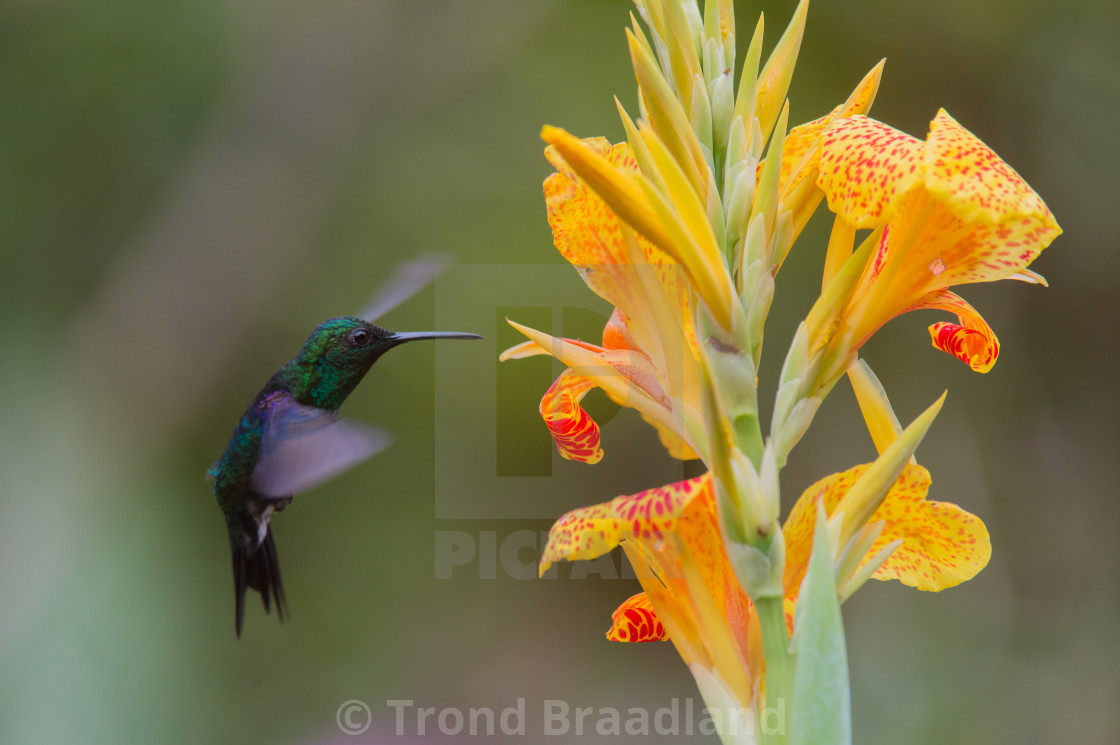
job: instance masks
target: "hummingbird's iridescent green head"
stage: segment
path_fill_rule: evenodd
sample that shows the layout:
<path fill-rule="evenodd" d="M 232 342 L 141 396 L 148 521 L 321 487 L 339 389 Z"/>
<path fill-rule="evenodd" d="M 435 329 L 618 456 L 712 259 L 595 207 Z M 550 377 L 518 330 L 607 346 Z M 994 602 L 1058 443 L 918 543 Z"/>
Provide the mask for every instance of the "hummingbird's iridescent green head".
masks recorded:
<path fill-rule="evenodd" d="M 358 317 L 346 316 L 327 319 L 313 330 L 296 358 L 289 362 L 280 372 L 281 380 L 300 403 L 330 410 L 337 410 L 381 355 L 396 346 L 409 341 L 440 338 L 481 338 L 476 335 L 453 332 L 393 332 Z"/>

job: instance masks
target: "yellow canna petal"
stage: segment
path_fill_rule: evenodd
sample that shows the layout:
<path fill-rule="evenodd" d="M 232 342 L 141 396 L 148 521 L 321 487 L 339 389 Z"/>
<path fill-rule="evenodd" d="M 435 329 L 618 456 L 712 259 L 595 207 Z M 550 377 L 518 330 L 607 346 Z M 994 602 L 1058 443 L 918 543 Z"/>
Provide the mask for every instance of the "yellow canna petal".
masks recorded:
<path fill-rule="evenodd" d="M 991 555 L 990 537 L 981 519 L 954 504 L 927 500 L 925 496 L 930 484 L 930 472 L 919 466 L 910 466 L 899 482 L 907 479 L 906 485 L 893 491 L 871 519 L 884 521 L 884 531 L 868 553 L 872 556 L 892 540 L 903 538 L 903 544 L 897 548 L 873 576 L 881 580 L 897 579 L 906 585 L 925 591 L 938 591 L 955 586 L 974 577 L 987 565 Z"/>
<path fill-rule="evenodd" d="M 994 281 L 1012 277 L 1022 272 L 1061 231 L 1032 218 L 1020 217 L 998 224 L 965 224 L 951 212 L 949 207 L 937 204 L 929 218 L 921 239 L 909 264 L 922 277 L 921 285 L 930 289 L 968 283 Z M 913 201 L 915 212 L 920 201 L 916 197 Z"/>
<path fill-rule="evenodd" d="M 910 309 L 929 308 L 948 311 L 957 315 L 958 323 L 938 322 L 929 327 L 933 346 L 954 356 L 966 363 L 976 372 L 986 373 L 991 370 L 998 358 L 1000 348 L 998 339 L 990 327 L 973 307 L 957 295 L 947 290 L 940 290 L 925 297 Z"/>
<path fill-rule="evenodd" d="M 540 572 L 545 572 L 555 561 L 591 559 L 604 554 L 623 542 L 627 555 L 638 571 L 651 604 L 675 645 L 689 663 L 717 671 L 749 700 L 752 687 L 744 669 L 756 670 L 759 660 L 755 660 L 751 669 L 751 604 L 735 577 L 722 544 L 711 475 L 707 474 L 696 478 L 616 498 L 610 502 L 570 511 L 553 525 L 541 559 Z"/>
<path fill-rule="evenodd" d="M 513 359 L 523 359 L 535 356 L 550 355 L 550 351 L 534 341 L 526 341 L 508 348 L 499 355 L 499 361 L 505 361 Z"/>
<path fill-rule="evenodd" d="M 595 382 L 568 369 L 563 372 L 543 396 L 540 403 L 540 412 L 551 434 L 559 452 L 564 458 L 592 464 L 599 462 L 604 455 L 600 443 L 600 431 L 597 424 L 580 405 L 581 400 L 595 386 Z"/>
<path fill-rule="evenodd" d="M 815 120 L 796 126 L 789 131 L 783 144 L 781 170 L 779 181 L 781 194 L 787 193 L 804 178 L 816 172 L 809 162 L 814 159 L 819 159 L 818 141 L 821 134 L 835 119 L 832 112 Z M 756 178 L 760 176 L 763 164 L 761 161 L 756 170 Z"/>
<path fill-rule="evenodd" d="M 1013 278 L 1040 283 L 1040 276 L 1026 268 L 1061 231 L 1041 199 L 1007 164 L 942 110 L 932 123 L 928 139 L 923 143 L 876 121 L 859 116 L 835 122 L 820 139 L 821 163 L 818 181 L 838 219 L 854 227 L 879 227 L 883 232 L 876 251 L 841 318 L 845 333 L 833 355 L 851 355 L 891 318 L 916 308 L 935 307 L 956 313 L 959 323 L 937 323 L 930 330 L 934 345 L 965 361 L 973 369 L 984 373 L 993 367 L 999 352 L 998 339 L 977 312 L 947 289 L 956 285 Z"/>
<path fill-rule="evenodd" d="M 617 167 L 606 158 L 601 145 L 602 137 L 591 140 L 581 140 L 560 128 L 546 126 L 542 130 L 541 137 L 555 149 L 555 155 L 548 156 L 551 161 L 558 156 L 565 164 L 565 169 L 573 180 L 576 175 L 599 195 L 615 213 L 656 245 L 663 247 L 672 244 L 639 184 L 637 174 L 629 169 Z"/>
<path fill-rule="evenodd" d="M 796 597 L 808 566 L 815 526 L 816 502 L 823 499 L 825 510 L 830 513 L 863 473 L 854 468 L 827 476 L 807 488 L 794 505 L 783 526 L 783 534 L 786 546 L 786 565 L 782 579 L 786 597 Z"/>
<path fill-rule="evenodd" d="M 548 218 L 556 247 L 568 262 L 578 269 L 590 288 L 610 303 L 633 317 L 642 303 L 640 286 L 634 279 L 630 270 L 631 258 L 623 237 L 618 215 L 599 195 L 573 173 L 555 147 L 548 147 L 545 155 L 559 171 L 545 179 L 544 188 Z M 602 137 L 582 141 L 588 151 L 596 153 L 607 167 L 615 169 L 622 174 L 636 175 L 637 167 L 628 144 L 624 143 L 612 146 Z M 675 267 L 675 262 L 644 238 L 638 238 L 643 259 L 652 265 Z"/>
<path fill-rule="evenodd" d="M 952 504 L 930 501 L 925 498 L 931 482 L 928 470 L 920 466 L 909 463 L 868 523 L 884 521 L 884 529 L 869 551 L 865 560 L 893 541 L 902 539 L 903 543 L 874 575 L 878 579 L 898 579 L 905 584 L 924 590 L 939 590 L 954 586 L 975 576 L 989 561 L 991 549 L 986 529 L 980 519 Z M 831 515 L 852 486 L 867 469 L 869 465 L 862 465 L 827 477 L 806 489 L 791 511 L 783 529 L 786 545 L 786 564 L 784 585 L 787 596 L 796 596 L 808 565 L 816 516 L 816 502 L 822 500 L 827 514 Z"/>
<path fill-rule="evenodd" d="M 581 341 L 554 337 L 512 321 L 506 322 L 543 348 L 548 349 L 550 354 L 592 381 L 604 390 L 612 400 L 621 405 L 636 409 L 673 429 L 674 422 L 669 415 L 670 402 L 657 382 L 657 372 L 646 355 L 640 351 L 628 350 L 609 350 Z"/>
<path fill-rule="evenodd" d="M 645 237 L 627 229 L 614 211 L 600 195 L 574 173 L 556 148 L 548 147 L 545 155 L 559 171 L 545 179 L 544 188 L 549 222 L 557 249 L 578 271 L 592 290 L 624 313 L 628 330 L 635 340 L 634 346 L 648 352 L 661 348 L 664 334 L 658 329 L 657 315 L 667 313 L 691 325 L 685 290 L 686 284 L 676 261 Z M 637 175 L 637 165 L 627 142 L 612 146 L 602 137 L 582 141 L 585 147 L 598 155 L 607 166 L 623 174 Z M 647 275 L 661 287 L 662 292 L 654 294 L 642 278 Z"/>
<path fill-rule="evenodd" d="M 884 64 L 881 60 L 863 79 L 844 103 L 836 107 L 828 114 L 813 121 L 797 126 L 790 130 L 783 144 L 781 173 L 779 181 L 780 193 L 783 197 L 791 192 L 804 178 L 816 178 L 820 154 L 817 145 L 821 134 L 838 119 L 866 113 L 873 103 L 881 77 Z"/>
<path fill-rule="evenodd" d="M 612 625 L 606 635 L 608 640 L 622 642 L 640 642 L 667 641 L 669 636 L 658 617 L 648 596 L 643 592 L 631 597 L 622 603 L 612 614 Z"/>
<path fill-rule="evenodd" d="M 818 185 L 825 193 L 830 210 L 844 217 L 847 222 L 856 228 L 874 228 L 893 216 L 903 195 L 922 179 L 922 141 L 879 122 L 860 115 L 836 121 L 822 136 Z"/>
<path fill-rule="evenodd" d="M 1022 218 L 1028 218 L 1053 231 L 1059 232 L 1057 223 L 1041 198 L 1015 171 L 984 143 L 954 119 L 942 108 L 932 121 L 923 156 L 926 189 L 936 198 L 946 203 L 959 218 L 967 222 L 1003 223 Z"/>
<path fill-rule="evenodd" d="M 611 502 L 572 510 L 559 519 L 551 528 L 548 541 L 542 554 L 540 570 L 542 574 L 556 561 L 565 560 L 571 561 L 593 559 L 610 551 L 625 539 L 661 539 L 673 531 L 685 509 L 696 497 L 711 496 L 711 482 L 708 474 L 697 478 L 614 498 Z"/>

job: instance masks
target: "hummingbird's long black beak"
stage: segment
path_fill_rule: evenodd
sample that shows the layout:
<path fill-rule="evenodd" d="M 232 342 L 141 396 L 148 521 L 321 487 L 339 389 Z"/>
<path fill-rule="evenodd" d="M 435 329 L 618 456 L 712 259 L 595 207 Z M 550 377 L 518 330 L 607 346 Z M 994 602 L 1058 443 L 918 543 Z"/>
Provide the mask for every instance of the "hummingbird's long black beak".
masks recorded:
<path fill-rule="evenodd" d="M 394 332 L 389 339 L 396 344 L 417 340 L 434 339 L 482 339 L 483 337 L 477 334 L 462 332 Z"/>

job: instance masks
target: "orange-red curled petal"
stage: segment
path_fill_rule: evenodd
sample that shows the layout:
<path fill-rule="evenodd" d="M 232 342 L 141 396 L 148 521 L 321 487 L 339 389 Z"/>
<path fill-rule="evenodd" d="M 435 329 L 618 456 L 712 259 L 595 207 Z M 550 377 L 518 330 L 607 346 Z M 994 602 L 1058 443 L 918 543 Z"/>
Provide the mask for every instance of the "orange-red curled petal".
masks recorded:
<path fill-rule="evenodd" d="M 669 636 L 653 608 L 652 603 L 644 592 L 635 595 L 623 602 L 612 614 L 612 625 L 606 635 L 608 640 L 620 642 L 640 642 L 667 641 Z"/>
<path fill-rule="evenodd" d="M 998 353 L 998 344 L 993 347 L 981 332 L 948 322 L 939 322 L 929 327 L 933 346 L 952 355 L 965 362 L 976 372 L 986 373 L 994 366 Z"/>
<path fill-rule="evenodd" d="M 970 366 L 974 371 L 984 373 L 990 371 L 998 359 L 1000 348 L 998 339 L 990 327 L 973 307 L 954 293 L 944 290 L 930 294 L 911 309 L 930 308 L 949 311 L 957 315 L 958 323 L 944 322 L 935 323 L 929 327 L 933 346 L 956 357 Z"/>
<path fill-rule="evenodd" d="M 540 400 L 540 412 L 551 434 L 559 452 L 564 458 L 592 464 L 600 461 L 604 455 L 600 444 L 600 431 L 598 425 L 580 405 L 580 400 L 596 385 L 593 381 L 568 369 L 560 375 Z"/>

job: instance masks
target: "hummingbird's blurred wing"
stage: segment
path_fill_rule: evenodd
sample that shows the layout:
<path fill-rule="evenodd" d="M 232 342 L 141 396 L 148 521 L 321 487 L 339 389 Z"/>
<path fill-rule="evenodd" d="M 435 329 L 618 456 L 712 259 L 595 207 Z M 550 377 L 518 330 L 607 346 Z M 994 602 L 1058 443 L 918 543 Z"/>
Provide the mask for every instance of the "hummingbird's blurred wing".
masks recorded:
<path fill-rule="evenodd" d="M 389 446 L 393 437 L 384 430 L 361 423 L 339 418 L 335 412 L 299 404 L 289 397 L 285 396 L 278 399 L 268 410 L 268 420 L 263 432 L 258 460 L 251 477 L 253 489 L 262 496 L 275 498 L 286 497 L 306 490 L 335 476 Z"/>
<path fill-rule="evenodd" d="M 426 254 L 414 260 L 399 265 L 393 273 L 383 284 L 359 316 L 363 319 L 372 323 L 385 314 L 407 300 L 429 284 L 452 261 L 450 256 L 438 254 Z"/>

